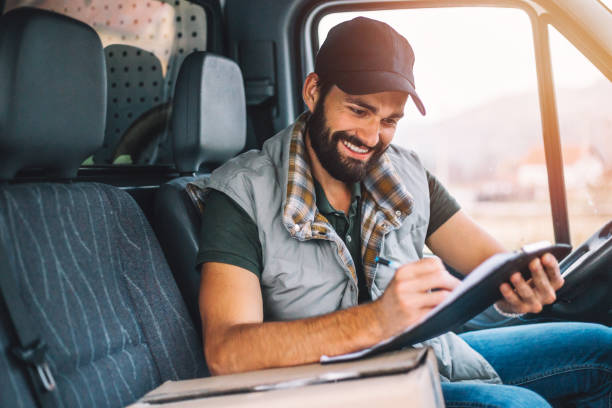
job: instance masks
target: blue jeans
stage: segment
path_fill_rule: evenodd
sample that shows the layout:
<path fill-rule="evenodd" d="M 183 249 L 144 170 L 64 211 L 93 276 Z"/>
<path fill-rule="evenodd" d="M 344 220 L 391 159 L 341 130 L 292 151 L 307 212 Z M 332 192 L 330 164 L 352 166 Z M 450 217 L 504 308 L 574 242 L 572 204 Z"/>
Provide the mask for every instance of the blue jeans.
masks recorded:
<path fill-rule="evenodd" d="M 500 375 L 504 385 L 497 385 L 470 383 L 442 383 L 442 390 L 447 407 L 526 407 L 530 408 L 549 407 L 583 407 L 612 408 L 612 329 L 599 324 L 560 322 L 498 328 L 469 332 L 460 335 L 467 343 L 487 359 Z"/>

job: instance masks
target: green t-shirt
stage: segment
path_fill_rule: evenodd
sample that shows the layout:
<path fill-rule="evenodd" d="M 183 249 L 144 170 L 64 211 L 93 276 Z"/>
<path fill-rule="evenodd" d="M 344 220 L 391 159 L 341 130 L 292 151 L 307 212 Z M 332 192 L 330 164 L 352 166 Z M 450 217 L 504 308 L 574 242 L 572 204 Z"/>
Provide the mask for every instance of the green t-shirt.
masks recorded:
<path fill-rule="evenodd" d="M 361 303 L 371 300 L 367 287 L 361 258 L 360 209 L 361 190 L 360 183 L 353 184 L 351 193 L 351 202 L 348 214 L 335 209 L 329 202 L 321 185 L 314 179 L 316 201 L 316 205 L 320 213 L 325 217 L 348 248 L 355 265 L 358 287 L 358 302 Z"/>
<path fill-rule="evenodd" d="M 256 224 L 238 204 L 226 195 L 216 190 L 211 190 L 208 194 L 202 218 L 199 249 L 196 259 L 197 267 L 206 262 L 218 262 L 239 266 L 252 272 L 260 278 L 263 268 L 263 259 L 261 245 Z M 358 279 L 360 302 L 368 300 L 368 292 L 365 288 L 365 281 L 360 249 L 361 245 L 360 232 L 360 206 L 361 190 L 359 184 L 355 184 L 352 190 L 351 204 L 348 215 L 332 207 L 319 183 L 315 181 L 316 204 L 319 212 L 326 217 L 336 232 L 345 243 L 355 263 Z M 427 232 L 427 238 L 461 208 L 456 201 L 433 175 L 427 172 L 430 198 L 430 219 Z"/>

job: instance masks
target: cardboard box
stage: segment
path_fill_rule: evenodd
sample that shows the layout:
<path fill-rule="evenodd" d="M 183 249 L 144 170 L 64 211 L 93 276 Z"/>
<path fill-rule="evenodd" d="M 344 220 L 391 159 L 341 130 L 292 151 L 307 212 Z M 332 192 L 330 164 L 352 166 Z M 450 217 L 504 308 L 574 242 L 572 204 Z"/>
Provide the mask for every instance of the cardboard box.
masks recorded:
<path fill-rule="evenodd" d="M 352 408 L 395 407 L 444 407 L 435 357 L 431 349 L 408 349 L 352 362 L 329 364 L 314 364 L 285 368 L 263 370 L 237 374 L 174 382 L 170 380 L 147 394 L 128 408 L 139 408 L 248 407 L 274 408 L 279 407 L 348 407 Z"/>

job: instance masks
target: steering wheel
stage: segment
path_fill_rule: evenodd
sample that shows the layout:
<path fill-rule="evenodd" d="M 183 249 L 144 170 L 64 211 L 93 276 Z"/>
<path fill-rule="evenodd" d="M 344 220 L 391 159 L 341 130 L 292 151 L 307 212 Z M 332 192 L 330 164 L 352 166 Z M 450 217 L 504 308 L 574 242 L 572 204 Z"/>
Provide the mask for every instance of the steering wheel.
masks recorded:
<path fill-rule="evenodd" d="M 160 139 L 165 133 L 171 116 L 172 108 L 172 103 L 169 101 L 165 103 L 154 107 L 141 114 L 123 134 L 117 145 L 113 154 L 113 162 L 121 155 L 130 155 L 132 159 L 133 164 L 154 164 L 157 158 L 159 149 Z"/>
<path fill-rule="evenodd" d="M 594 234 L 575 250 L 560 262 L 560 269 L 566 283 L 557 293 L 557 302 L 550 306 L 543 314 L 553 317 L 559 317 L 572 320 L 574 319 L 594 321 L 608 325 L 612 325 L 612 276 L 612 220 Z M 538 315 L 533 315 L 532 318 L 538 318 Z"/>

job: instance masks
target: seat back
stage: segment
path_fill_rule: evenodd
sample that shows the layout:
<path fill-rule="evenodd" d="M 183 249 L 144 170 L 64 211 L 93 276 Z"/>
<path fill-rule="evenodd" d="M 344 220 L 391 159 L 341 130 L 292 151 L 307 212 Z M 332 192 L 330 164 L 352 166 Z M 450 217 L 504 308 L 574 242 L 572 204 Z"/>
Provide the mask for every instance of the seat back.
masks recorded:
<path fill-rule="evenodd" d="M 118 150 L 119 145 L 126 142 L 123 137 L 135 123 L 142 119 L 144 114 L 151 111 L 156 112 L 155 107 L 162 105 L 164 79 L 161 62 L 153 53 L 137 47 L 123 44 L 110 44 L 104 50 L 107 67 L 106 71 L 108 96 L 107 104 L 106 128 L 103 148 L 95 152 L 94 163 L 103 164 L 111 164 L 120 154 L 130 154 L 133 163 L 143 163 L 148 161 L 141 157 L 142 150 L 141 145 L 146 144 L 139 140 L 131 141 L 131 149 Z M 159 119 L 159 125 L 157 129 L 153 127 L 150 137 L 156 141 L 166 130 L 165 115 L 156 115 L 155 119 Z"/>
<path fill-rule="evenodd" d="M 242 150 L 246 142 L 246 107 L 243 80 L 238 64 L 230 60 L 210 53 L 196 52 L 187 57 L 181 67 L 177 80 L 173 103 L 171 126 L 174 150 L 173 154 L 176 166 L 181 173 L 189 175 L 171 181 L 161 186 L 156 195 L 155 210 L 155 228 L 161 244 L 195 325 L 200 328 L 198 298 L 200 275 L 195 266 L 200 230 L 200 213 L 187 193 L 186 186 L 194 180 L 209 177 L 206 171 L 196 174 L 203 165 L 212 167 L 229 159 Z"/>
<path fill-rule="evenodd" d="M 0 188 L 0 241 L 10 260 L 0 273 L 12 273 L 28 316 L 38 325 L 42 337 L 48 345 L 48 360 L 58 388 L 52 393 L 59 407 L 120 407 L 131 403 L 164 381 L 200 377 L 207 374 L 198 337 L 152 229 L 138 206 L 126 192 L 104 184 L 71 182 L 65 179 L 75 175 L 81 162 L 101 146 L 103 140 L 106 97 L 103 50 L 97 35 L 90 27 L 64 16 L 41 10 L 23 8 L 12 11 L 0 18 L 0 93 L 7 89 L 19 97 L 15 100 L 0 96 L 0 112 L 10 112 L 0 118 Z M 25 371 L 10 351 L 17 341 L 4 304 L 0 303 L 0 407 L 33 407 L 35 400 Z M 12 182 L 17 172 L 32 167 L 51 171 L 62 180 L 31 183 Z M 44 76 L 46 86 L 30 87 L 40 74 Z M 31 103 L 19 99 L 23 94 L 32 99 Z M 13 124 L 15 117 L 28 120 Z"/>

